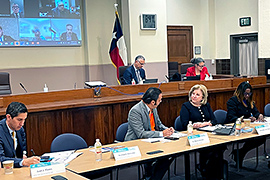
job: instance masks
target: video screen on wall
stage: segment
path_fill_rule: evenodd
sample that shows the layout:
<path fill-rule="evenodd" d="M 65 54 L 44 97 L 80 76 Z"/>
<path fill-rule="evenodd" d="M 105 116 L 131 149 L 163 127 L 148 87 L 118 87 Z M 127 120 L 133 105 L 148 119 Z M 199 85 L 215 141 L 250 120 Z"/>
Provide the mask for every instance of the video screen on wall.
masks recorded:
<path fill-rule="evenodd" d="M 1 0 L 0 11 L 0 47 L 14 47 L 43 46 L 81 46 L 82 41 L 81 32 L 81 0 Z"/>

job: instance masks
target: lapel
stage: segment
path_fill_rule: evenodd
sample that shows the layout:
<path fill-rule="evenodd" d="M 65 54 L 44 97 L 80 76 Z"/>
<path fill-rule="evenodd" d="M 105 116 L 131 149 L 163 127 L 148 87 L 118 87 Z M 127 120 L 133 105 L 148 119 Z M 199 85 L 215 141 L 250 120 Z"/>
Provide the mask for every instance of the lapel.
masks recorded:
<path fill-rule="evenodd" d="M 16 156 L 16 153 L 14 149 L 14 142 L 9 132 L 8 128 L 6 124 L 6 118 L 3 122 L 2 120 L 2 124 L 1 124 L 4 131 L 4 135 L 8 143 L 9 147 L 8 149 L 12 150 L 14 157 Z"/>
<path fill-rule="evenodd" d="M 151 130 L 150 119 L 148 110 L 146 106 L 142 100 L 141 103 L 141 108 L 143 112 L 143 113 L 146 118 L 144 118 L 146 122 L 148 125 L 148 129 L 146 130 Z"/>
<path fill-rule="evenodd" d="M 132 74 L 134 74 L 134 79 L 136 82 L 137 83 L 138 83 L 137 74 L 136 74 L 134 66 L 132 64 L 131 72 L 132 70 Z"/>

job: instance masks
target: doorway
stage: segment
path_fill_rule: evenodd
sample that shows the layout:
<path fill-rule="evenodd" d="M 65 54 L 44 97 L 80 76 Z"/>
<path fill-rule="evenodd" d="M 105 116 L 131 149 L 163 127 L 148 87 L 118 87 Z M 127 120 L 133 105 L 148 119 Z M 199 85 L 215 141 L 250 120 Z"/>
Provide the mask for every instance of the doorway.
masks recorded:
<path fill-rule="evenodd" d="M 252 75 L 253 76 L 257 76 L 258 74 L 258 33 L 248 33 L 250 34 L 246 34 L 232 35 L 230 37 L 230 68 L 231 74 L 244 76 L 248 76 Z"/>

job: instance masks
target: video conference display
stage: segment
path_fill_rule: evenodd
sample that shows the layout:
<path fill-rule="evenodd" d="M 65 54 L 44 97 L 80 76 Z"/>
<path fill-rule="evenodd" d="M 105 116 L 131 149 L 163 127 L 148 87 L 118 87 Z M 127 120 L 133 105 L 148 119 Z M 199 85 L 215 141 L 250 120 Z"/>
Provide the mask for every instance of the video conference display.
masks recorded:
<path fill-rule="evenodd" d="M 81 46 L 81 0 L 1 0 L 0 7 L 0 47 L 14 47 L 21 46 L 25 47 L 30 46 Z"/>

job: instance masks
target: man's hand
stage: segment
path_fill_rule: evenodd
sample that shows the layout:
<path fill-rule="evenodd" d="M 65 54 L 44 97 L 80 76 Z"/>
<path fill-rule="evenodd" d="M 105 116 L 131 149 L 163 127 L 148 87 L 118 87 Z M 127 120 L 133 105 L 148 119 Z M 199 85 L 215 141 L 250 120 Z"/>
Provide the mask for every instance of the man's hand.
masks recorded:
<path fill-rule="evenodd" d="M 164 130 L 163 131 L 163 137 L 167 137 L 172 135 L 174 132 L 174 130 L 171 126 L 170 128 L 168 128 Z"/>
<path fill-rule="evenodd" d="M 24 159 L 23 160 L 22 164 L 23 166 L 27 166 L 27 167 L 31 165 L 32 164 L 36 164 L 40 163 L 40 157 L 34 156 L 32 156 L 32 157 Z"/>
<path fill-rule="evenodd" d="M 262 114 L 261 113 L 258 117 L 257 121 L 265 122 L 264 118 Z"/>
<path fill-rule="evenodd" d="M 252 116 L 250 117 L 251 121 L 252 122 L 256 121 L 256 118 Z"/>

